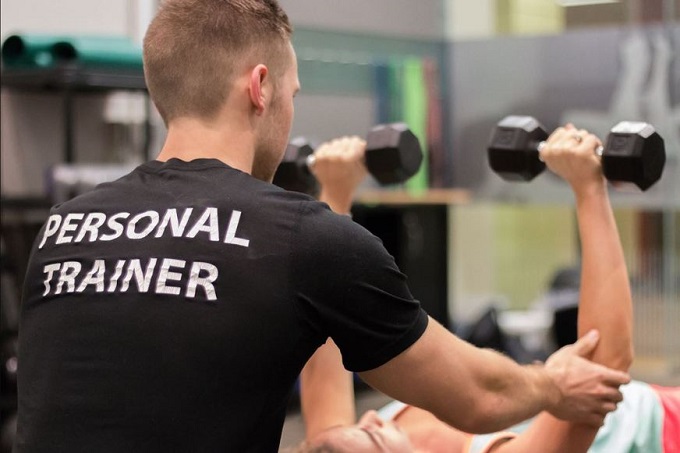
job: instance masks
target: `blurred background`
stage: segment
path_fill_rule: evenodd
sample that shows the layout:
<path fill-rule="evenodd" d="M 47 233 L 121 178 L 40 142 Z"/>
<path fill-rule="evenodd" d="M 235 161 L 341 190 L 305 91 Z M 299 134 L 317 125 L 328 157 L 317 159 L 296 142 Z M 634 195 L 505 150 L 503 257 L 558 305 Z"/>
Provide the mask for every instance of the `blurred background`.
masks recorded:
<path fill-rule="evenodd" d="M 610 128 L 621 120 L 650 121 L 665 139 L 667 160 L 662 179 L 645 193 L 610 190 L 629 268 L 636 310 L 634 377 L 680 386 L 680 45 L 680 0 L 417 0 L 279 0 L 294 24 L 302 92 L 296 99 L 296 115 L 292 135 L 319 141 L 346 134 L 364 135 L 375 123 L 405 121 L 418 137 L 427 155 L 419 174 L 403 186 L 380 188 L 370 180 L 363 186 L 354 206 L 354 218 L 381 238 L 409 278 L 413 293 L 435 318 L 469 338 L 480 338 L 479 324 L 489 320 L 516 345 L 505 350 L 519 359 L 537 357 L 551 350 L 557 312 L 574 304 L 553 302 L 559 276 L 579 265 L 579 241 L 571 194 L 568 187 L 547 171 L 530 183 L 509 183 L 490 171 L 485 151 L 492 129 L 500 119 L 510 114 L 533 115 L 549 130 L 570 121 L 605 138 Z M 104 1 L 100 0 L 2 0 L 0 30 L 3 43 L 1 110 L 2 277 L 2 419 L 15 411 L 16 336 L 20 288 L 30 246 L 51 205 L 122 174 L 143 160 L 153 159 L 162 144 L 166 130 L 146 94 L 141 65 L 141 39 L 159 3 L 155 0 Z M 56 56 L 41 51 L 40 37 L 61 37 L 76 50 Z M 36 51 L 25 60 L 4 52 L 12 36 L 23 38 Z"/>

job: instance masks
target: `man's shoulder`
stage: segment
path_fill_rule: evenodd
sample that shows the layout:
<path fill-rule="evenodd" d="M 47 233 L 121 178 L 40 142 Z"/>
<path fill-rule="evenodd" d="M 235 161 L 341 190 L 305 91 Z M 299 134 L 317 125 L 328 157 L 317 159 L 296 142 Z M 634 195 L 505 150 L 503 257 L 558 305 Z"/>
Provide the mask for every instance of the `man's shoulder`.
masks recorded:
<path fill-rule="evenodd" d="M 351 216 L 347 215 L 338 214 L 332 211 L 327 204 L 313 200 L 306 200 L 302 202 L 300 214 L 300 230 L 309 240 L 313 237 L 324 242 L 328 245 L 343 245 L 350 248 L 357 248 L 371 247 L 371 244 L 378 245 L 382 245 L 381 241 L 361 225 L 353 221 Z"/>

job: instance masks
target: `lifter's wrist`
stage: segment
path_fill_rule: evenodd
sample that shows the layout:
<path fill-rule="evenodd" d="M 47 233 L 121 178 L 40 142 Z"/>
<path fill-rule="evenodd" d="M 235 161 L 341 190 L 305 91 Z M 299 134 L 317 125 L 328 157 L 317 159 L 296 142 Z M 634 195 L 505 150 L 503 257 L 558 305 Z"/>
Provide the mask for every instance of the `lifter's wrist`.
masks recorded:
<path fill-rule="evenodd" d="M 608 198 L 607 183 L 603 176 L 599 179 L 591 180 L 582 182 L 577 185 L 572 184 L 571 187 L 577 202 L 582 202 L 594 198 Z"/>
<path fill-rule="evenodd" d="M 339 195 L 330 193 L 326 190 L 322 189 L 319 196 L 319 201 L 323 202 L 329 205 L 332 211 L 338 214 L 345 215 L 351 215 L 351 210 L 353 203 L 353 197 L 350 195 Z"/>

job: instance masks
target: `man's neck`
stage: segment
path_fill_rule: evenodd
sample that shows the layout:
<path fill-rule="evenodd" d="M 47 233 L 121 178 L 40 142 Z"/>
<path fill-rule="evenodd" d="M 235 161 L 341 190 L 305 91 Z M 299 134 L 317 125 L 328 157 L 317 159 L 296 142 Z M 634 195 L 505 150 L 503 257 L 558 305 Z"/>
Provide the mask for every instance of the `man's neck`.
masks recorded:
<path fill-rule="evenodd" d="M 233 168 L 251 174 L 254 155 L 254 140 L 253 135 L 248 128 L 229 127 L 229 122 L 219 126 L 217 121 L 210 123 L 192 118 L 181 118 L 172 121 L 169 126 L 166 140 L 157 158 L 160 161 L 166 161 L 173 158 L 188 161 L 200 158 L 211 158 L 219 160 Z"/>

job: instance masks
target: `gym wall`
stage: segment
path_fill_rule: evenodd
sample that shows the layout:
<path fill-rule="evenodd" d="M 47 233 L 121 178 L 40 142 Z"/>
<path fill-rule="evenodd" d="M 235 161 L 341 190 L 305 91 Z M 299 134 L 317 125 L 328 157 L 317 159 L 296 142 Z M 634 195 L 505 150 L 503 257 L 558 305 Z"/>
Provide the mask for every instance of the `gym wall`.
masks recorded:
<path fill-rule="evenodd" d="M 39 196 L 45 192 L 44 173 L 51 166 L 62 161 L 62 145 L 64 141 L 62 112 L 63 98 L 57 94 L 11 92 L 2 89 L 2 136 L 1 187 L 4 196 Z M 289 14 L 292 22 L 301 31 L 307 29 L 346 35 L 358 33 L 398 36 L 406 40 L 441 40 L 444 28 L 443 0 L 424 0 L 417 2 L 406 0 L 376 0 L 369 2 L 357 0 L 282 0 L 282 4 Z M 104 34 L 123 35 L 139 40 L 150 15 L 148 10 L 156 5 L 156 0 L 136 0 L 109 2 L 101 0 L 67 0 L 57 3 L 44 0 L 3 0 L 0 34 L 3 40 L 7 35 L 18 31 L 26 33 Z M 363 134 L 374 122 L 373 99 L 370 93 L 329 92 L 324 89 L 301 94 L 296 102 L 297 115 L 292 134 L 309 136 L 321 140 L 342 134 Z M 102 111 L 107 108 L 108 95 L 89 95 L 75 96 L 74 115 L 74 152 L 77 162 L 112 162 L 111 127 L 102 120 Z M 156 130 L 149 157 L 153 157 L 161 145 L 164 135 L 164 129 L 158 117 L 153 117 Z M 332 51 L 328 57 L 336 61 L 342 57 Z"/>
<path fill-rule="evenodd" d="M 662 180 L 644 194 L 614 193 L 615 201 L 631 205 L 653 207 L 680 206 L 680 105 L 680 60 L 676 51 L 680 45 L 680 23 L 672 26 L 660 26 L 577 30 L 553 36 L 507 37 L 454 43 L 448 47 L 450 67 L 449 108 L 451 113 L 448 128 L 452 130 L 450 154 L 453 159 L 454 184 L 472 189 L 496 200 L 540 202 L 567 202 L 571 199 L 568 188 L 547 172 L 530 184 L 507 184 L 491 172 L 486 162 L 485 149 L 491 129 L 502 117 L 512 114 L 530 115 L 539 119 L 548 130 L 570 121 L 597 134 L 604 139 L 612 126 L 622 120 L 651 122 L 665 139 L 668 160 Z"/>

